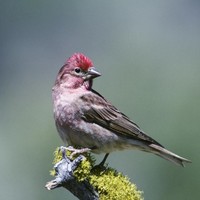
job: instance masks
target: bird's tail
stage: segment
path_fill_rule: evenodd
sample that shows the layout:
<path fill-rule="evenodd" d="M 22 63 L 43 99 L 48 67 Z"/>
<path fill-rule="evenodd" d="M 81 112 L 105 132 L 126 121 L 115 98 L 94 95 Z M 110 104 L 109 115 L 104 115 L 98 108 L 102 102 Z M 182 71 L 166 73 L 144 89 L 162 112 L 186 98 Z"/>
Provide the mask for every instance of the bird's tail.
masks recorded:
<path fill-rule="evenodd" d="M 191 161 L 182 157 L 179 156 L 171 152 L 163 147 L 160 146 L 155 144 L 150 144 L 149 146 L 154 154 L 158 155 L 159 156 L 176 164 L 184 167 L 184 163 L 191 163 Z"/>

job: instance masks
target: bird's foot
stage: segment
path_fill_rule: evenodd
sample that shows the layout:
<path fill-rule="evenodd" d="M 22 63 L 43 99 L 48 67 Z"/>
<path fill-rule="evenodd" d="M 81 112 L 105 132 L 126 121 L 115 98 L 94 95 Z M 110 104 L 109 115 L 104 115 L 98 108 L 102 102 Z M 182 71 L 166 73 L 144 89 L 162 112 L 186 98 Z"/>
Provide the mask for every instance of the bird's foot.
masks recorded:
<path fill-rule="evenodd" d="M 104 166 L 106 160 L 109 155 L 109 153 L 106 153 L 103 159 L 99 164 L 99 166 Z"/>
<path fill-rule="evenodd" d="M 70 154 L 70 159 L 74 158 L 72 157 L 75 156 L 77 154 L 79 154 L 86 153 L 91 151 L 91 149 L 87 148 L 84 148 L 80 149 L 73 149 L 71 156 Z"/>
<path fill-rule="evenodd" d="M 80 154 L 88 152 L 92 151 L 91 150 L 90 148 L 85 148 L 77 149 L 71 146 L 65 147 L 61 146 L 60 149 L 62 152 L 64 148 L 66 150 L 72 152 L 70 156 L 70 160 L 71 159 L 77 154 Z"/>
<path fill-rule="evenodd" d="M 92 169 L 93 171 L 97 170 L 104 171 L 107 169 L 107 164 L 105 167 L 105 164 L 106 160 L 109 155 L 109 153 L 105 154 L 105 155 L 103 159 L 99 164 L 94 166 Z"/>

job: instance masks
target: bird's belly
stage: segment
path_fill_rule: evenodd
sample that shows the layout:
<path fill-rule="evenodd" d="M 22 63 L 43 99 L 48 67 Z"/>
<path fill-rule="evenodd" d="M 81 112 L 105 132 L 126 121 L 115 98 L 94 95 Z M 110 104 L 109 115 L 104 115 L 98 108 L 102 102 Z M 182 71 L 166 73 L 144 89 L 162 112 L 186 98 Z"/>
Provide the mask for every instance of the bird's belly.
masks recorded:
<path fill-rule="evenodd" d="M 60 126 L 58 129 L 59 134 L 63 141 L 69 145 L 70 145 L 76 148 L 89 148 L 91 149 L 93 153 L 98 153 L 96 154 L 103 153 L 109 153 L 113 151 L 134 148 L 132 144 L 128 143 L 122 138 L 120 137 L 116 134 L 96 124 L 91 123 L 87 123 L 83 121 L 80 124 L 79 122 L 78 129 L 75 124 L 73 128 L 65 125 L 66 126 Z"/>

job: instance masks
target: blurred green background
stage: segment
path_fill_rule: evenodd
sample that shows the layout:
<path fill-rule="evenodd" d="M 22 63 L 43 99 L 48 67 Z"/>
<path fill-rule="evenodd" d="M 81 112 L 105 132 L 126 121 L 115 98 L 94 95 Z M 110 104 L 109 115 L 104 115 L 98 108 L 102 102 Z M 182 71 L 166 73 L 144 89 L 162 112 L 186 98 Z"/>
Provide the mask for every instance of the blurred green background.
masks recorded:
<path fill-rule="evenodd" d="M 55 128 L 52 110 L 51 89 L 58 71 L 66 59 L 75 52 L 82 52 L 92 59 L 97 69 L 102 73 L 101 77 L 95 80 L 94 88 L 142 127 L 142 129 L 169 149 L 182 156 L 190 159 L 194 162 L 185 168 L 178 167 L 156 156 L 136 151 L 114 152 L 108 159 L 109 165 L 129 176 L 139 189 L 144 191 L 145 200 L 178 200 L 199 199 L 200 193 L 200 158 L 199 151 L 200 136 L 199 132 L 200 116 L 200 0 L 180 0 L 176 1 L 152 0 L 101 1 L 87 0 L 83 1 L 63 0 L 17 0 L 8 1 L 0 1 L 0 23 L 1 27 L 0 36 L 0 156 L 0 199 L 14 200 L 28 199 L 30 200 L 77 199 L 64 189 L 59 189 L 49 192 L 44 187 L 45 183 L 53 178 L 48 174 L 52 164 L 53 152 L 57 146 L 63 145 Z M 98 161 L 103 156 L 97 156 Z"/>

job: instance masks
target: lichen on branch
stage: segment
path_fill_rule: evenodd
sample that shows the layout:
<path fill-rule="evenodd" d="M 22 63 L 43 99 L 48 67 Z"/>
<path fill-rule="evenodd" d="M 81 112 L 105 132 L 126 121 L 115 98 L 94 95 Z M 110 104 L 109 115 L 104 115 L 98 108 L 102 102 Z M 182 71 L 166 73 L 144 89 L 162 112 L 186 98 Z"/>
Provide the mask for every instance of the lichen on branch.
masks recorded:
<path fill-rule="evenodd" d="M 55 184 L 55 180 L 58 180 L 58 187 L 62 186 L 69 190 L 76 196 L 80 199 L 91 199 L 110 200 L 110 199 L 119 200 L 123 199 L 130 200 L 143 200 L 142 192 L 137 189 L 136 185 L 130 182 L 129 178 L 125 176 L 121 173 L 112 168 L 98 165 L 95 166 L 95 160 L 93 156 L 89 153 L 85 153 L 81 155 L 76 155 L 70 160 L 71 151 L 67 150 L 61 151 L 60 148 L 57 148 L 54 154 L 54 159 L 53 164 L 55 164 L 53 169 L 50 173 L 57 178 L 52 181 L 46 184 L 46 188 L 51 190 L 51 183 Z M 75 182 L 75 186 L 82 187 L 86 186 L 87 191 L 88 185 L 91 187 L 89 191 L 95 196 L 90 198 L 90 194 L 88 197 L 81 198 L 81 195 L 75 194 L 79 191 L 73 192 L 71 188 L 66 187 L 68 184 L 65 182 L 70 181 L 65 177 L 61 180 L 64 173 L 69 174 L 74 178 Z M 68 165 L 69 166 L 62 167 L 66 160 Z M 64 168 L 67 172 L 63 172 Z M 48 184 L 50 185 L 49 189 Z M 53 189 L 57 187 L 53 187 Z"/>

